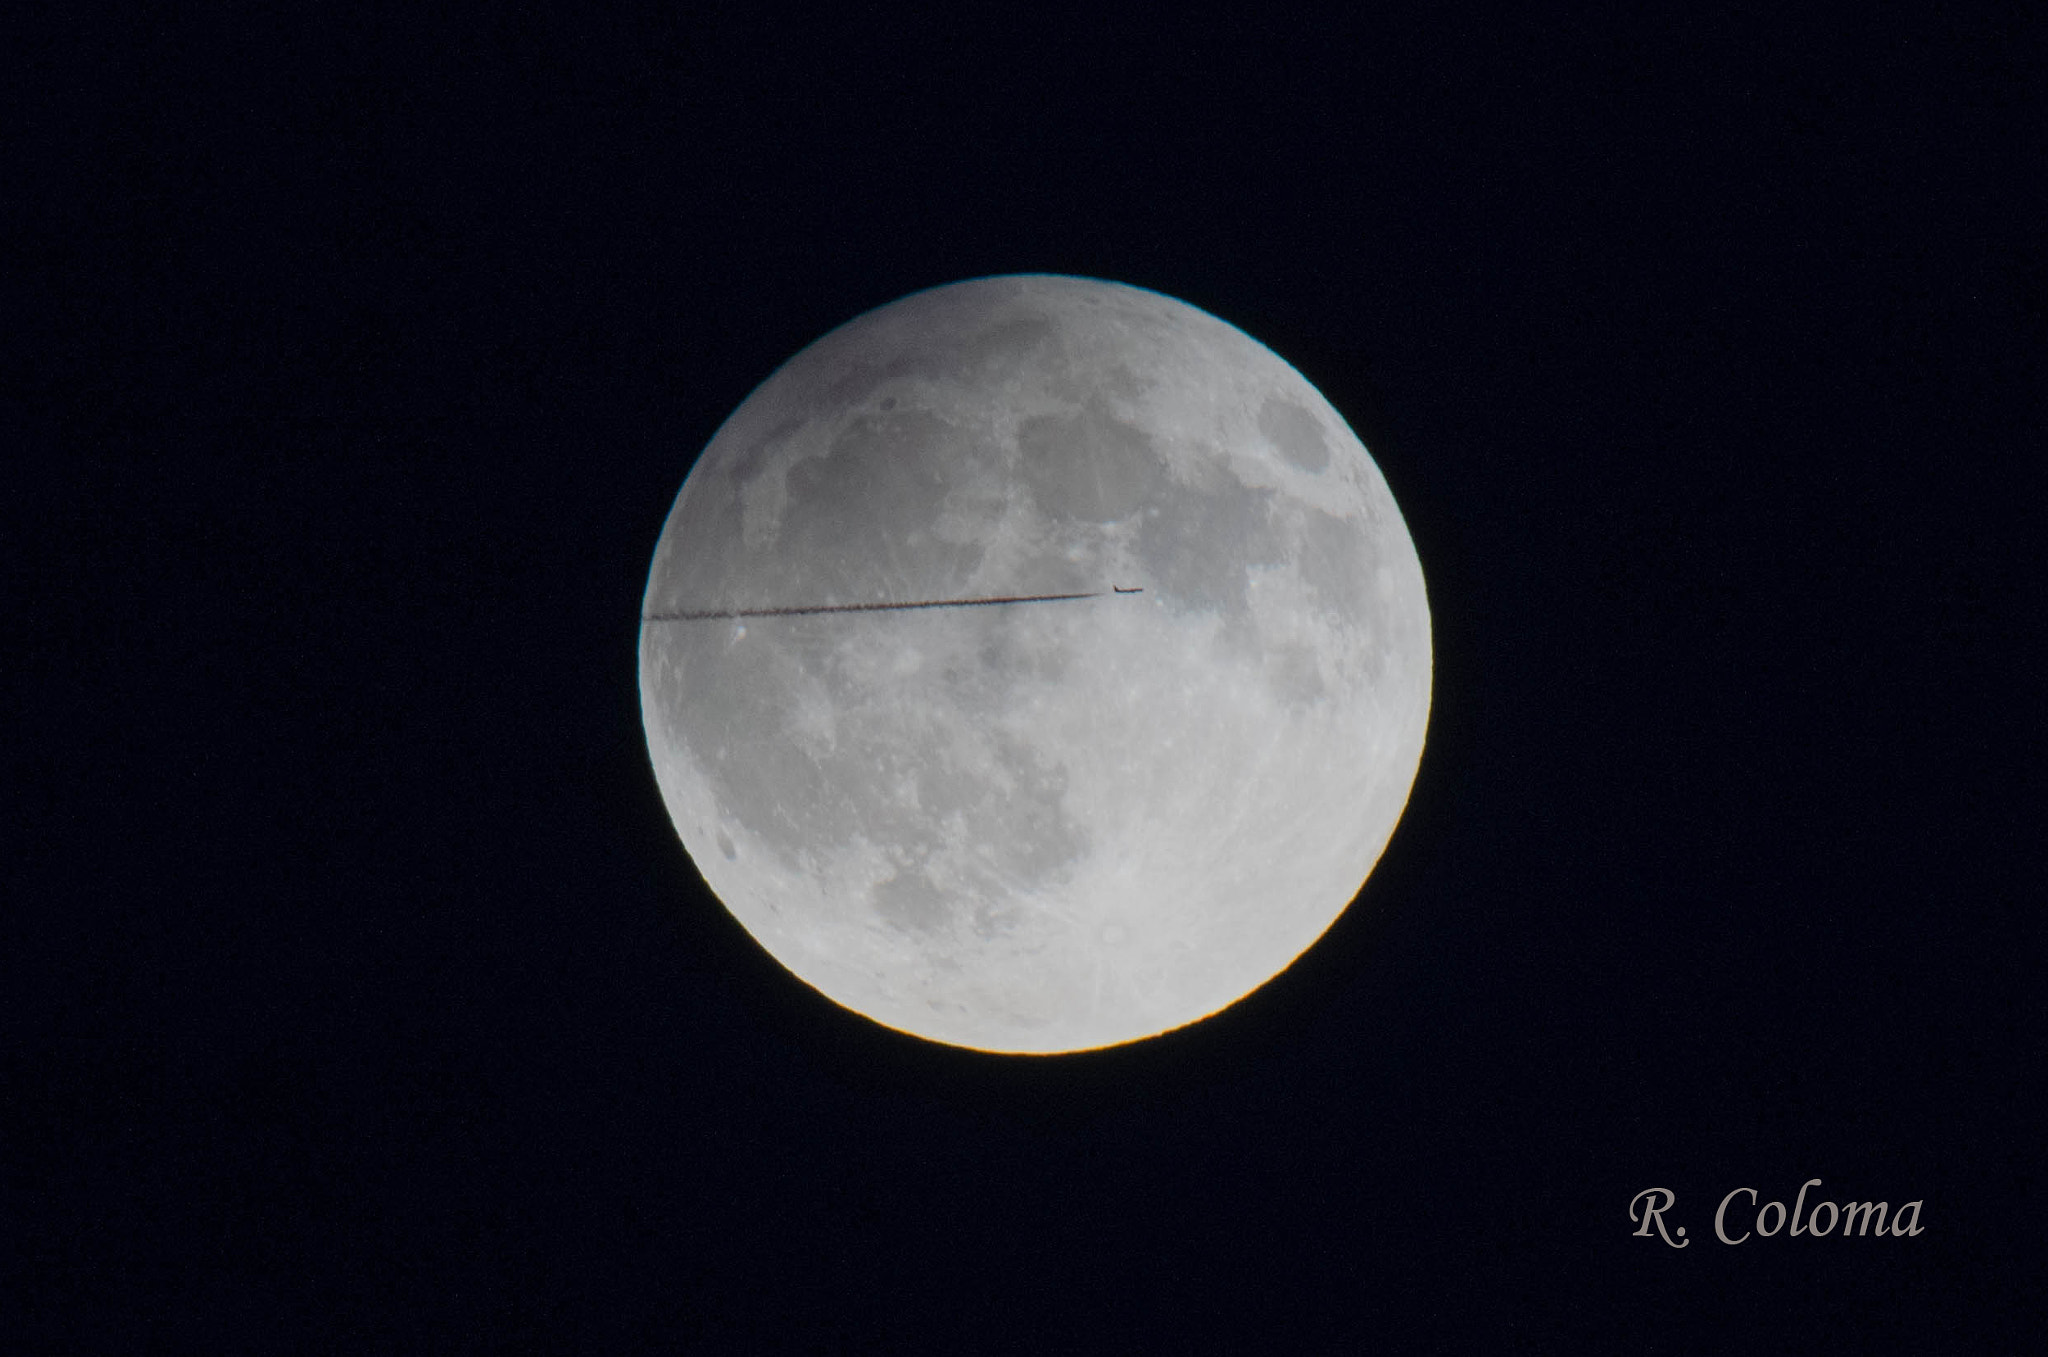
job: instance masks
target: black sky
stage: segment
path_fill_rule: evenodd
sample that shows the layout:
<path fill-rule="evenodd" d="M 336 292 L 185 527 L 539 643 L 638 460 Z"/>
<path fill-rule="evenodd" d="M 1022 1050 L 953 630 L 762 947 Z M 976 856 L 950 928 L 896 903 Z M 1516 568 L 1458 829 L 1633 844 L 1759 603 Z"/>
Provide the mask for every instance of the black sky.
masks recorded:
<path fill-rule="evenodd" d="M 1583 1350 L 1992 1341 L 2024 1332 L 2040 1253 L 2040 736 L 2036 594 L 2048 285 L 2040 260 L 2043 73 L 2037 21 L 2008 17 L 1646 19 L 1633 7 L 1488 22 L 1018 15 L 767 17 L 759 8 L 512 6 L 481 12 L 54 10 L 7 52 L 11 346 L 0 406 L 10 465 L 9 786 L 0 1307 L 29 1350 L 833 1350 L 1187 1351 L 1492 1345 Z M 830 326 L 922 286 L 1016 270 L 1080 273 L 1162 290 L 1243 327 L 1302 370 L 1365 438 L 1406 514 L 1428 577 L 1438 652 L 1430 739 L 1409 811 L 1361 900 L 1297 966 L 1224 1016 L 1152 1043 L 1063 1060 L 1008 1060 L 920 1044 L 842 1012 L 789 978 L 716 907 L 673 838 L 640 738 L 634 661 L 640 591 L 660 524 L 697 450 L 758 381 Z M 1714 1243 L 1711 1207 L 1731 1187 L 1787 1198 L 1816 1176 L 1828 1195 L 1926 1200 L 1921 1238 Z M 1689 1249 L 1630 1236 L 1629 1198 L 1669 1186 Z"/>

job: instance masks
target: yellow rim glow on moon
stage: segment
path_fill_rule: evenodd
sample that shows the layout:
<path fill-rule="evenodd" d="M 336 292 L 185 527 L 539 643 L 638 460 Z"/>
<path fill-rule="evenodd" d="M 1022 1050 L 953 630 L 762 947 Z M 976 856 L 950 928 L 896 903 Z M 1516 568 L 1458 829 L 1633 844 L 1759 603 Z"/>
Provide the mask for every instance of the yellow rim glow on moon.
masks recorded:
<path fill-rule="evenodd" d="M 917 293 L 855 319 L 806 348 L 761 385 L 721 427 L 689 474 L 656 549 L 642 615 L 1078 593 L 1107 596 L 1027 605 L 645 621 L 640 636 L 640 691 L 653 768 L 683 845 L 729 912 L 787 969 L 841 1005 L 917 1037 L 990 1051 L 1051 1054 L 1137 1041 L 1213 1014 L 1276 975 L 1320 936 L 1356 895 L 1393 831 L 1419 764 L 1429 705 L 1432 643 L 1422 573 L 1407 529 L 1380 472 L 1338 413 L 1288 364 L 1234 327 L 1159 293 L 1093 280 L 1028 274 L 979 279 Z"/>

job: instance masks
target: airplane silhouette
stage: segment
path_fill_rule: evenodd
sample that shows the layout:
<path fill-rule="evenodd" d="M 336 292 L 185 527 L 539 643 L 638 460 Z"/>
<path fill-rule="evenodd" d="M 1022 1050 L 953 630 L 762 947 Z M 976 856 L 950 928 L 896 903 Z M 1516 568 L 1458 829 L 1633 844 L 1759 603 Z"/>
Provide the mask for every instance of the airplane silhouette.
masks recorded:
<path fill-rule="evenodd" d="M 1125 588 L 1120 586 L 1112 586 L 1114 594 L 1133 594 L 1143 592 L 1142 587 Z"/>

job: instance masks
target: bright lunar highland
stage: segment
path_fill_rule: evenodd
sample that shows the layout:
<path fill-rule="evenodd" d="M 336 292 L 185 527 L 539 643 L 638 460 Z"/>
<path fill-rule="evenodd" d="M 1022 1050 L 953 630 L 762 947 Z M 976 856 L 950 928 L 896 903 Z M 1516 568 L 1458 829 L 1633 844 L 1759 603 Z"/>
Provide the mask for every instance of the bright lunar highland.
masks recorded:
<path fill-rule="evenodd" d="M 651 761 L 675 827 L 704 878 L 745 929 L 788 969 L 835 1001 L 887 1026 L 944 1043 L 1001 1052 L 1058 1053 L 1144 1039 L 1218 1011 L 1273 977 L 1314 942 L 1359 892 L 1402 812 L 1422 751 L 1431 686 L 1430 618 L 1416 550 L 1382 475 L 1342 418 L 1295 369 L 1238 329 L 1168 296 L 1097 280 L 1026 274 L 978 279 L 914 294 L 853 320 L 798 353 L 731 414 L 688 474 L 657 547 L 644 600 L 638 675 Z M 1065 594 L 1096 595 L 1060 601 L 873 611 L 738 613 Z"/>

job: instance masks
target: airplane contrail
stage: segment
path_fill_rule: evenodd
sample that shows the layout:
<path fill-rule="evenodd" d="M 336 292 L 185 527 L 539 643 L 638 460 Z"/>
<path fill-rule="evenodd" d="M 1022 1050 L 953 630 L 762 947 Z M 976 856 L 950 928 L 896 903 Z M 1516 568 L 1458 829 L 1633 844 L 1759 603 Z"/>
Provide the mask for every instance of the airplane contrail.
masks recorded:
<path fill-rule="evenodd" d="M 645 615 L 642 622 L 656 622 L 798 616 L 823 614 L 976 607 L 1078 600 L 1142 593 L 1142 588 L 1113 587 L 1113 592 L 1090 592 L 936 600 L 894 603 L 863 603 L 735 609 L 695 610 Z"/>

